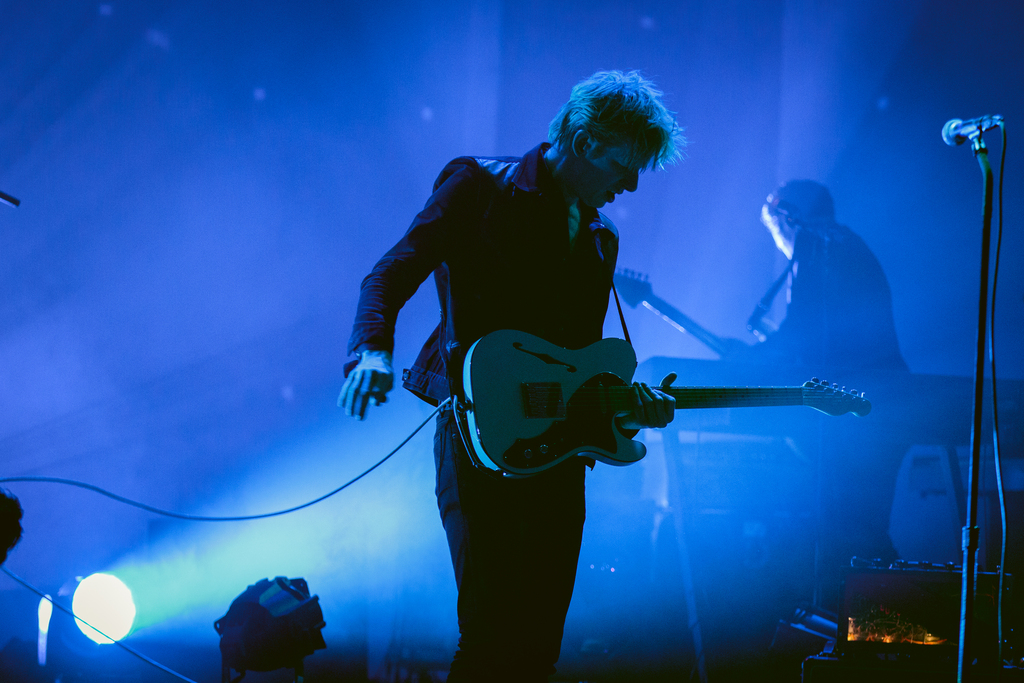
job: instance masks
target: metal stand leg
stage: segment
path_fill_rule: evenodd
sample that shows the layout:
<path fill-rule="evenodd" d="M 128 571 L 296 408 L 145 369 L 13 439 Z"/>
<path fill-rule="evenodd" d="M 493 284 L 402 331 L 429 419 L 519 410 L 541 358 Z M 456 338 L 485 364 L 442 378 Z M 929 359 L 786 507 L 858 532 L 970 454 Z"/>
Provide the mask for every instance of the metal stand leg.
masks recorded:
<path fill-rule="evenodd" d="M 669 503 L 673 513 L 683 589 L 687 612 L 688 621 L 696 659 L 695 668 L 701 683 L 707 683 L 706 663 L 701 629 L 697 614 L 696 595 L 688 547 L 685 521 L 683 516 L 684 502 L 681 485 L 683 479 L 682 474 L 683 450 L 679 444 L 678 431 L 670 427 L 662 431 L 662 440 L 664 447 L 668 479 Z"/>

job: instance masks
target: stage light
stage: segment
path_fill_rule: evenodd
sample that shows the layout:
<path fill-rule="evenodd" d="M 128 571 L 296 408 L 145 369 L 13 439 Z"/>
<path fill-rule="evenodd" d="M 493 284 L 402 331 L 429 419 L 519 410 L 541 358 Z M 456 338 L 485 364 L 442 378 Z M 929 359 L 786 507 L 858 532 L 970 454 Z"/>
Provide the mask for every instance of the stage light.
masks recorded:
<path fill-rule="evenodd" d="M 37 651 L 37 659 L 40 667 L 47 665 L 46 664 L 47 642 L 50 622 L 52 616 L 53 606 L 50 600 L 50 596 L 46 595 L 45 597 L 41 598 L 38 607 L 38 628 Z"/>
<path fill-rule="evenodd" d="M 126 636 L 130 631 L 134 622 L 136 610 L 130 589 L 118 578 L 109 574 L 97 573 L 89 576 L 79 582 L 72 599 L 72 610 L 77 618 L 76 623 L 81 631 L 90 639 L 99 644 L 109 644 Z M 97 629 L 110 637 L 109 639 L 100 634 Z M 87 622 L 95 628 L 85 625 L 82 621 Z"/>
<path fill-rule="evenodd" d="M 47 634 L 49 629 L 49 625 L 52 614 L 53 607 L 49 595 L 46 596 L 41 598 L 38 607 L 38 622 L 39 632 L 42 634 Z"/>
<path fill-rule="evenodd" d="M 246 671 L 270 671 L 286 667 L 295 669 L 295 681 L 302 681 L 304 657 L 327 647 L 320 631 L 325 625 L 317 596 L 310 596 L 306 580 L 277 577 L 273 580 L 264 579 L 250 586 L 233 601 L 227 613 L 213 624 L 217 632 L 221 636 L 220 647 L 222 658 L 222 680 L 230 680 L 230 669 L 241 672 L 243 677 Z"/>

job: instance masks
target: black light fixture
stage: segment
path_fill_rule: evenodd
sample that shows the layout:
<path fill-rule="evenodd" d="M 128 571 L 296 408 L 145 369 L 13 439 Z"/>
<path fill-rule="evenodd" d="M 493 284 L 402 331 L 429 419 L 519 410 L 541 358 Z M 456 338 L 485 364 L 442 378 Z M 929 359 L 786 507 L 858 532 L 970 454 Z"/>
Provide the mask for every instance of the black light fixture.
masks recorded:
<path fill-rule="evenodd" d="M 0 488 L 0 566 L 5 562 L 9 551 L 18 543 L 22 535 L 23 529 L 20 522 L 23 516 L 23 512 L 18 499 L 15 495 L 4 489 Z"/>
<path fill-rule="evenodd" d="M 213 624 L 220 637 L 220 647 L 222 658 L 222 683 L 236 683 L 244 678 L 246 671 L 270 671 L 282 668 L 294 668 L 296 683 L 303 683 L 303 658 L 326 646 L 321 631 L 325 624 L 317 596 L 310 596 L 306 581 L 301 578 L 291 579 L 277 577 L 272 580 L 264 579 L 250 586 L 233 601 L 227 613 Z M 241 672 L 237 678 L 231 679 L 231 669 Z"/>

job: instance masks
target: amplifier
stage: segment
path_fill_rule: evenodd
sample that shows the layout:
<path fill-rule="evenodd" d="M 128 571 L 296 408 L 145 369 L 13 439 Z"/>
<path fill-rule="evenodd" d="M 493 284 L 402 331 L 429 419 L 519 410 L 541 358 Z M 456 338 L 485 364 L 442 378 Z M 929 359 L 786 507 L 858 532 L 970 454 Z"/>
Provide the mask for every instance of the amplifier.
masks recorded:
<path fill-rule="evenodd" d="M 962 574 L 957 566 L 902 562 L 890 568 L 860 567 L 844 568 L 841 578 L 836 651 L 843 657 L 897 659 L 936 663 L 951 662 L 955 665 L 958 657 Z M 998 661 L 997 610 L 998 574 L 978 572 L 976 584 L 972 654 L 981 666 L 996 667 Z M 1004 660 L 1009 658 L 1007 639 L 1010 635 L 1010 597 L 1011 576 L 1006 576 L 1004 582 Z"/>

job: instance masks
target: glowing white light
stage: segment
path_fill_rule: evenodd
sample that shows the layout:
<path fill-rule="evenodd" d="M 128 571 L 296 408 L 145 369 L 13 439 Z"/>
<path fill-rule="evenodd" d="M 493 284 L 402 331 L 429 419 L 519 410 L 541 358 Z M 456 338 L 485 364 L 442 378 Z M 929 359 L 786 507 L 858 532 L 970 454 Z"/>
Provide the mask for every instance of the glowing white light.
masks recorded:
<path fill-rule="evenodd" d="M 48 595 L 40 600 L 38 608 L 38 617 L 39 631 L 44 634 L 48 632 L 49 623 L 52 615 L 52 604 L 50 601 L 50 596 Z"/>
<path fill-rule="evenodd" d="M 53 607 L 49 595 L 41 598 L 38 608 L 38 628 L 37 651 L 37 659 L 40 666 L 46 666 L 46 660 L 48 629 Z"/>
<path fill-rule="evenodd" d="M 76 588 L 72 601 L 72 610 L 77 618 L 76 623 L 84 634 L 96 643 L 108 644 L 113 642 L 99 633 L 98 629 L 114 640 L 120 640 L 129 633 L 134 622 L 136 610 L 130 589 L 118 578 L 110 574 L 97 573 L 83 579 Z M 96 628 L 87 627 L 81 620 L 87 622 Z"/>

